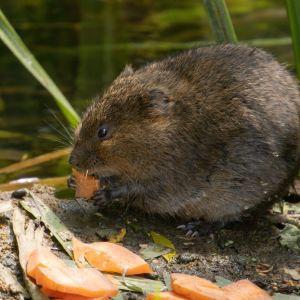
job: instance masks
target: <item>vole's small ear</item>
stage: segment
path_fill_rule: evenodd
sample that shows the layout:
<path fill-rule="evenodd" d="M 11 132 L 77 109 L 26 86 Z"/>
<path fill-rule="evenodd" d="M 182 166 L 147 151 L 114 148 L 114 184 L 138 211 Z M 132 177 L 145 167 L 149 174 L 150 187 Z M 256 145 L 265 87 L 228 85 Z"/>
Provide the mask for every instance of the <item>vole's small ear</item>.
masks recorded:
<path fill-rule="evenodd" d="M 169 96 L 163 91 L 159 89 L 152 89 L 151 91 L 150 89 L 148 96 L 149 96 L 150 106 L 154 108 L 155 110 L 160 112 L 161 113 L 167 113 L 171 106 L 172 106 L 172 102 L 170 100 Z"/>
<path fill-rule="evenodd" d="M 123 77 L 130 75 L 134 73 L 134 71 L 131 65 L 126 65 L 124 69 L 120 74 L 120 75 L 118 76 Z"/>

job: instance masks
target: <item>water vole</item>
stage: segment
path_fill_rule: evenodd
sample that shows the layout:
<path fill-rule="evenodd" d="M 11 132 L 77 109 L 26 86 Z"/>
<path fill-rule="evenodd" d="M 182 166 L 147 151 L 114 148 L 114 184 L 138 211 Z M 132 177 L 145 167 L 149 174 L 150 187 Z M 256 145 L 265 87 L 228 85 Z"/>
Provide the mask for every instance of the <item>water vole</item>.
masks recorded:
<path fill-rule="evenodd" d="M 176 216 L 186 219 L 197 219 L 202 218 L 207 221 L 227 221 L 237 219 L 246 211 L 261 203 L 270 201 L 289 186 L 298 170 L 300 145 L 300 125 L 299 120 L 300 98 L 296 81 L 285 69 L 268 54 L 261 50 L 244 46 L 221 45 L 190 50 L 154 63 L 149 64 L 138 70 L 127 68 L 117 77 L 101 98 L 97 99 L 87 110 L 75 135 L 74 148 L 70 157 L 70 163 L 76 168 L 88 171 L 109 183 L 109 187 L 96 193 L 102 204 L 114 198 L 119 197 L 132 200 L 132 205 L 149 213 Z"/>

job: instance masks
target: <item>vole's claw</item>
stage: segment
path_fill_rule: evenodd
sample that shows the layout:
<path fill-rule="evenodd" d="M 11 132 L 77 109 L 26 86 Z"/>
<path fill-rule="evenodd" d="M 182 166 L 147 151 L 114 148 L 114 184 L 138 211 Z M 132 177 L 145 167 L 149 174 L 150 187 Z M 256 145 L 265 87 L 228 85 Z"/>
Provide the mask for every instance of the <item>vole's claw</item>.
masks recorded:
<path fill-rule="evenodd" d="M 190 230 L 187 231 L 186 236 L 194 238 L 199 236 L 199 232 L 197 231 L 198 230 L 194 231 L 190 229 Z"/>
<path fill-rule="evenodd" d="M 68 188 L 76 189 L 76 181 L 74 176 L 72 175 L 70 175 L 67 180 L 67 184 Z"/>
<path fill-rule="evenodd" d="M 192 221 L 194 222 L 189 222 L 186 224 L 182 224 L 178 226 L 177 225 L 177 229 L 179 229 L 185 231 L 189 231 L 195 229 L 195 227 L 196 227 L 202 223 L 202 221 Z"/>
<path fill-rule="evenodd" d="M 198 221 L 190 222 L 186 224 L 179 225 L 177 228 L 185 232 L 185 235 L 189 237 L 195 238 L 199 236 L 208 235 L 221 228 L 225 225 L 224 224 L 219 222 L 213 223 L 208 222 L 201 220 Z"/>
<path fill-rule="evenodd" d="M 186 224 L 184 224 L 177 226 L 177 229 L 184 231 L 186 236 L 194 238 L 195 237 L 199 236 L 199 234 L 198 230 L 195 230 L 199 224 L 202 222 L 200 221 L 193 221 L 195 222 L 190 222 Z"/>
<path fill-rule="evenodd" d="M 183 230 L 187 227 L 185 226 L 187 225 L 183 224 L 178 226 L 177 225 L 176 229 Z"/>
<path fill-rule="evenodd" d="M 199 236 L 199 232 L 198 231 L 194 231 L 191 236 L 192 237 L 194 238 Z"/>
<path fill-rule="evenodd" d="M 192 238 L 193 234 L 193 231 L 192 230 L 188 230 L 186 233 L 186 236 L 191 236 Z"/>

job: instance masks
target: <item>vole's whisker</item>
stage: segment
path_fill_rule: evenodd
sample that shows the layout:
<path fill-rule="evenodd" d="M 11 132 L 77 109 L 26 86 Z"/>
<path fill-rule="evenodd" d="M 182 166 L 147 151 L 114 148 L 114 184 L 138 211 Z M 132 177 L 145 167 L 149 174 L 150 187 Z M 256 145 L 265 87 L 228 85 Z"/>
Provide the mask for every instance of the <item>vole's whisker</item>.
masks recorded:
<path fill-rule="evenodd" d="M 68 137 L 72 140 L 73 138 L 73 136 L 70 131 L 66 126 L 58 117 L 53 110 L 50 109 L 50 112 L 53 116 L 58 122 L 64 130 Z"/>
<path fill-rule="evenodd" d="M 52 137 L 48 139 L 56 142 L 62 147 L 68 147 L 70 146 L 69 143 L 59 138 L 56 138 Z"/>
<path fill-rule="evenodd" d="M 63 140 L 66 144 L 68 146 L 72 146 L 72 140 L 62 132 L 59 130 L 53 125 L 48 122 L 46 122 L 49 127 L 55 131 L 55 132 L 59 134 L 59 135 Z"/>

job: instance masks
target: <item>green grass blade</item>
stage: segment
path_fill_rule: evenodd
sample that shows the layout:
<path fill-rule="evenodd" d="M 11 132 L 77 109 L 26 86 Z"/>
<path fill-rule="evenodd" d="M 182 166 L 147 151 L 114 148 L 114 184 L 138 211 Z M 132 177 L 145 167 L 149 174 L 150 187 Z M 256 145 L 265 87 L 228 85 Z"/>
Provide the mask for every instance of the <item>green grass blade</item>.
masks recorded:
<path fill-rule="evenodd" d="M 233 26 L 229 12 L 226 5 L 225 0 L 203 0 L 203 3 L 208 15 L 211 27 L 214 33 L 217 42 L 223 42 L 232 43 L 236 44 L 238 40 Z"/>
<path fill-rule="evenodd" d="M 289 20 L 290 27 L 292 39 L 293 48 L 294 52 L 294 58 L 297 72 L 297 76 L 300 81 L 300 1 L 298 0 L 287 0 L 286 3 Z"/>
<path fill-rule="evenodd" d="M 45 71 L 28 49 L 11 25 L 0 8 L 0 38 L 19 60 L 36 79 L 45 87 L 54 98 L 59 108 L 70 124 L 70 125 L 75 126 L 78 122 L 80 120 L 79 116 L 59 89 Z"/>

